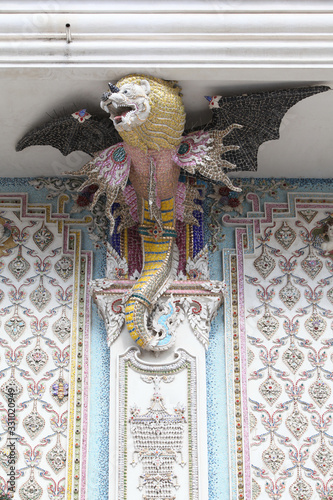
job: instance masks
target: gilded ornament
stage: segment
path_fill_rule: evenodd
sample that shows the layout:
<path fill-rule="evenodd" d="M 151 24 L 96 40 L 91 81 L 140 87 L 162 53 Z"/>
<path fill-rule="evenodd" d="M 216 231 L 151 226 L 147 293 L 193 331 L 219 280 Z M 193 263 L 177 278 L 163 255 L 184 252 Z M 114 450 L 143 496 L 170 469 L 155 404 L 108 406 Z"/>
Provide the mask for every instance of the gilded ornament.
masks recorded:
<path fill-rule="evenodd" d="M 65 403 L 68 399 L 68 394 L 69 386 L 67 382 L 61 377 L 59 377 L 59 379 L 51 385 L 50 390 L 50 392 L 52 396 L 59 405 L 61 405 Z"/>

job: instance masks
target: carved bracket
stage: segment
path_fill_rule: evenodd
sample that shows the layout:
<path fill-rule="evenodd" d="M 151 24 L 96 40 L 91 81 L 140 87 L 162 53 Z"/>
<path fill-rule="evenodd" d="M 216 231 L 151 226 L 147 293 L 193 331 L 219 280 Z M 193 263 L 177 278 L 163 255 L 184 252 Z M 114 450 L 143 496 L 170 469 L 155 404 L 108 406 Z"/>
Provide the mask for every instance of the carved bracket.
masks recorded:
<path fill-rule="evenodd" d="M 184 275 L 179 275 L 177 280 L 173 281 L 168 290 L 163 294 L 155 305 L 152 317 L 154 330 L 162 333 L 165 328 L 174 332 L 186 318 L 193 332 L 207 350 L 208 346 L 211 322 L 222 302 L 226 283 L 218 281 L 209 281 L 208 256 L 208 251 L 206 247 L 192 260 L 188 259 L 186 270 L 191 279 L 187 280 Z M 123 279 L 128 271 L 126 260 L 121 258 L 110 245 L 108 249 L 106 278 L 95 280 L 90 283 L 90 292 L 97 306 L 100 315 L 105 323 L 109 347 L 118 337 L 123 327 L 125 319 L 123 306 L 135 282 L 135 279 Z"/>

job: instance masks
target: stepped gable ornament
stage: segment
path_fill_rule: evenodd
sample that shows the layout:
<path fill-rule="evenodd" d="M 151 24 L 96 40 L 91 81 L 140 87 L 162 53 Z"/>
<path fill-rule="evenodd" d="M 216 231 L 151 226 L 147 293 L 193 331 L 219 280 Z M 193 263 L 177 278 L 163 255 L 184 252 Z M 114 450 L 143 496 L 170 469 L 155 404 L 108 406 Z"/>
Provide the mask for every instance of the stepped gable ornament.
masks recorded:
<path fill-rule="evenodd" d="M 170 303 L 158 320 L 153 317 L 155 312 L 162 312 L 157 302 L 176 278 L 179 258 L 176 242 L 176 218 L 181 213 L 191 215 L 187 204 L 190 197 L 179 196 L 179 176 L 181 172 L 197 175 L 216 183 L 223 183 L 232 191 L 242 191 L 235 187 L 227 175 L 225 169 L 257 170 L 257 152 L 260 144 L 266 141 L 279 138 L 280 123 L 287 110 L 299 101 L 320 92 L 328 91 L 329 87 L 320 86 L 230 97 L 213 96 L 207 98 L 213 116 L 212 121 L 201 130 L 183 135 L 186 117 L 180 88 L 176 82 L 143 75 L 128 75 L 114 84 L 109 83 L 109 90 L 101 96 L 101 108 L 109 114 L 115 130 L 110 132 L 110 120 L 103 130 L 105 121 L 96 119 L 85 110 L 81 110 L 65 118 L 55 120 L 28 134 L 17 145 L 18 151 L 35 144 L 49 144 L 66 154 L 78 149 L 95 156 L 77 172 L 67 174 L 87 176 L 86 181 L 79 187 L 80 192 L 90 185 L 97 186 L 90 208 L 94 207 L 101 195 L 106 195 L 105 212 L 110 221 L 110 233 L 114 230 L 113 204 L 119 200 L 122 206 L 126 200 L 124 193 L 130 181 L 138 199 L 139 229 L 144 257 L 144 265 L 139 278 L 132 286 L 122 306 L 127 328 L 135 343 L 143 349 L 154 351 L 167 350 L 174 342 L 174 328 L 168 328 L 168 320 L 180 308 Z M 204 267 L 203 260 L 197 270 L 200 276 Z M 200 330 L 199 322 L 193 321 L 194 329 Z M 207 314 L 214 315 L 214 306 Z M 195 276 L 194 269 L 190 269 L 190 275 Z M 131 202 L 130 213 L 135 213 Z M 188 217 L 193 225 L 196 219 Z M 195 205 L 192 192 L 192 209 Z M 187 206 L 180 210 L 182 202 Z M 220 290 L 215 296 L 224 294 Z M 197 309 L 200 314 L 200 302 Z"/>

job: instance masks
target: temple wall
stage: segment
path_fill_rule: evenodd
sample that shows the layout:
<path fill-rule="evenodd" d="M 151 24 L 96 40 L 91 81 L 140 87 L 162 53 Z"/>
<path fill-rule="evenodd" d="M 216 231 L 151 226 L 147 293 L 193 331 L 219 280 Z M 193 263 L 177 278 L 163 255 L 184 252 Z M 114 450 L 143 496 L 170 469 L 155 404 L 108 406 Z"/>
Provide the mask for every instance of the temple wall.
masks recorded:
<path fill-rule="evenodd" d="M 179 367 L 168 375 L 177 377 L 160 386 L 168 413 L 177 405 L 177 383 L 186 418 L 205 412 L 202 403 L 192 395 L 191 407 L 183 381 L 194 377 L 194 356 L 201 370 L 206 362 L 208 487 L 209 499 L 325 499 L 332 491 L 330 475 L 333 464 L 332 413 L 332 316 L 332 252 L 329 228 L 333 206 L 333 181 L 260 179 L 253 181 L 244 179 L 239 181 L 243 190 L 240 194 L 208 186 L 204 208 L 204 242 L 209 248 L 210 280 L 226 280 L 224 303 L 213 321 L 206 355 L 201 340 L 194 336 L 186 345 L 193 354 L 184 354 L 187 374 Z M 116 452 L 110 431 L 120 409 L 122 384 L 116 398 L 111 402 L 110 388 L 114 382 L 110 373 L 115 344 L 108 346 L 106 329 L 89 295 L 88 281 L 105 277 L 105 269 L 107 228 L 98 214 L 81 211 L 74 185 L 63 179 L 2 179 L 0 198 L 1 205 L 0 224 L 4 228 L 0 243 L 1 289 L 0 381 L 1 423 L 0 488 L 6 491 L 11 432 L 15 432 L 16 487 L 21 500 L 70 498 L 105 500 L 112 491 L 112 467 Z M 148 372 L 128 398 L 135 403 L 140 392 L 145 395 L 140 410 L 147 410 L 153 389 Z M 140 462 L 131 471 L 131 500 L 141 500 L 146 490 L 132 486 L 142 471 Z M 173 493 L 176 499 L 185 499 L 190 484 L 185 473 L 178 472 L 179 487 Z M 183 349 L 188 340 L 177 331 Z M 16 421 L 8 409 L 14 403 Z M 130 346 L 120 340 L 123 353 Z M 119 366 L 125 366 L 127 359 L 125 354 Z"/>

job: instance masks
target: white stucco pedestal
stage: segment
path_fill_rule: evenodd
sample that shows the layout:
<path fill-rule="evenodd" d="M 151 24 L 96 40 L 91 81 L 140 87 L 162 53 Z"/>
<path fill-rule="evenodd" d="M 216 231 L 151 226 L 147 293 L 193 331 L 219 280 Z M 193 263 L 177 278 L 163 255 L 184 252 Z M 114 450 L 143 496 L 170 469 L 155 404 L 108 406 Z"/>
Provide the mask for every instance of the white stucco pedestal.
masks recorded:
<path fill-rule="evenodd" d="M 173 309 L 172 323 L 176 342 L 171 348 L 158 354 L 139 349 L 128 333 L 124 321 L 122 297 L 133 286 L 133 280 L 106 280 L 97 280 L 91 284 L 91 292 L 99 311 L 105 322 L 111 352 L 110 369 L 110 500 L 208 500 L 207 428 L 206 413 L 206 374 L 205 357 L 211 321 L 222 302 L 224 283 L 204 281 L 175 281 L 160 299 L 161 306 L 171 304 Z"/>

